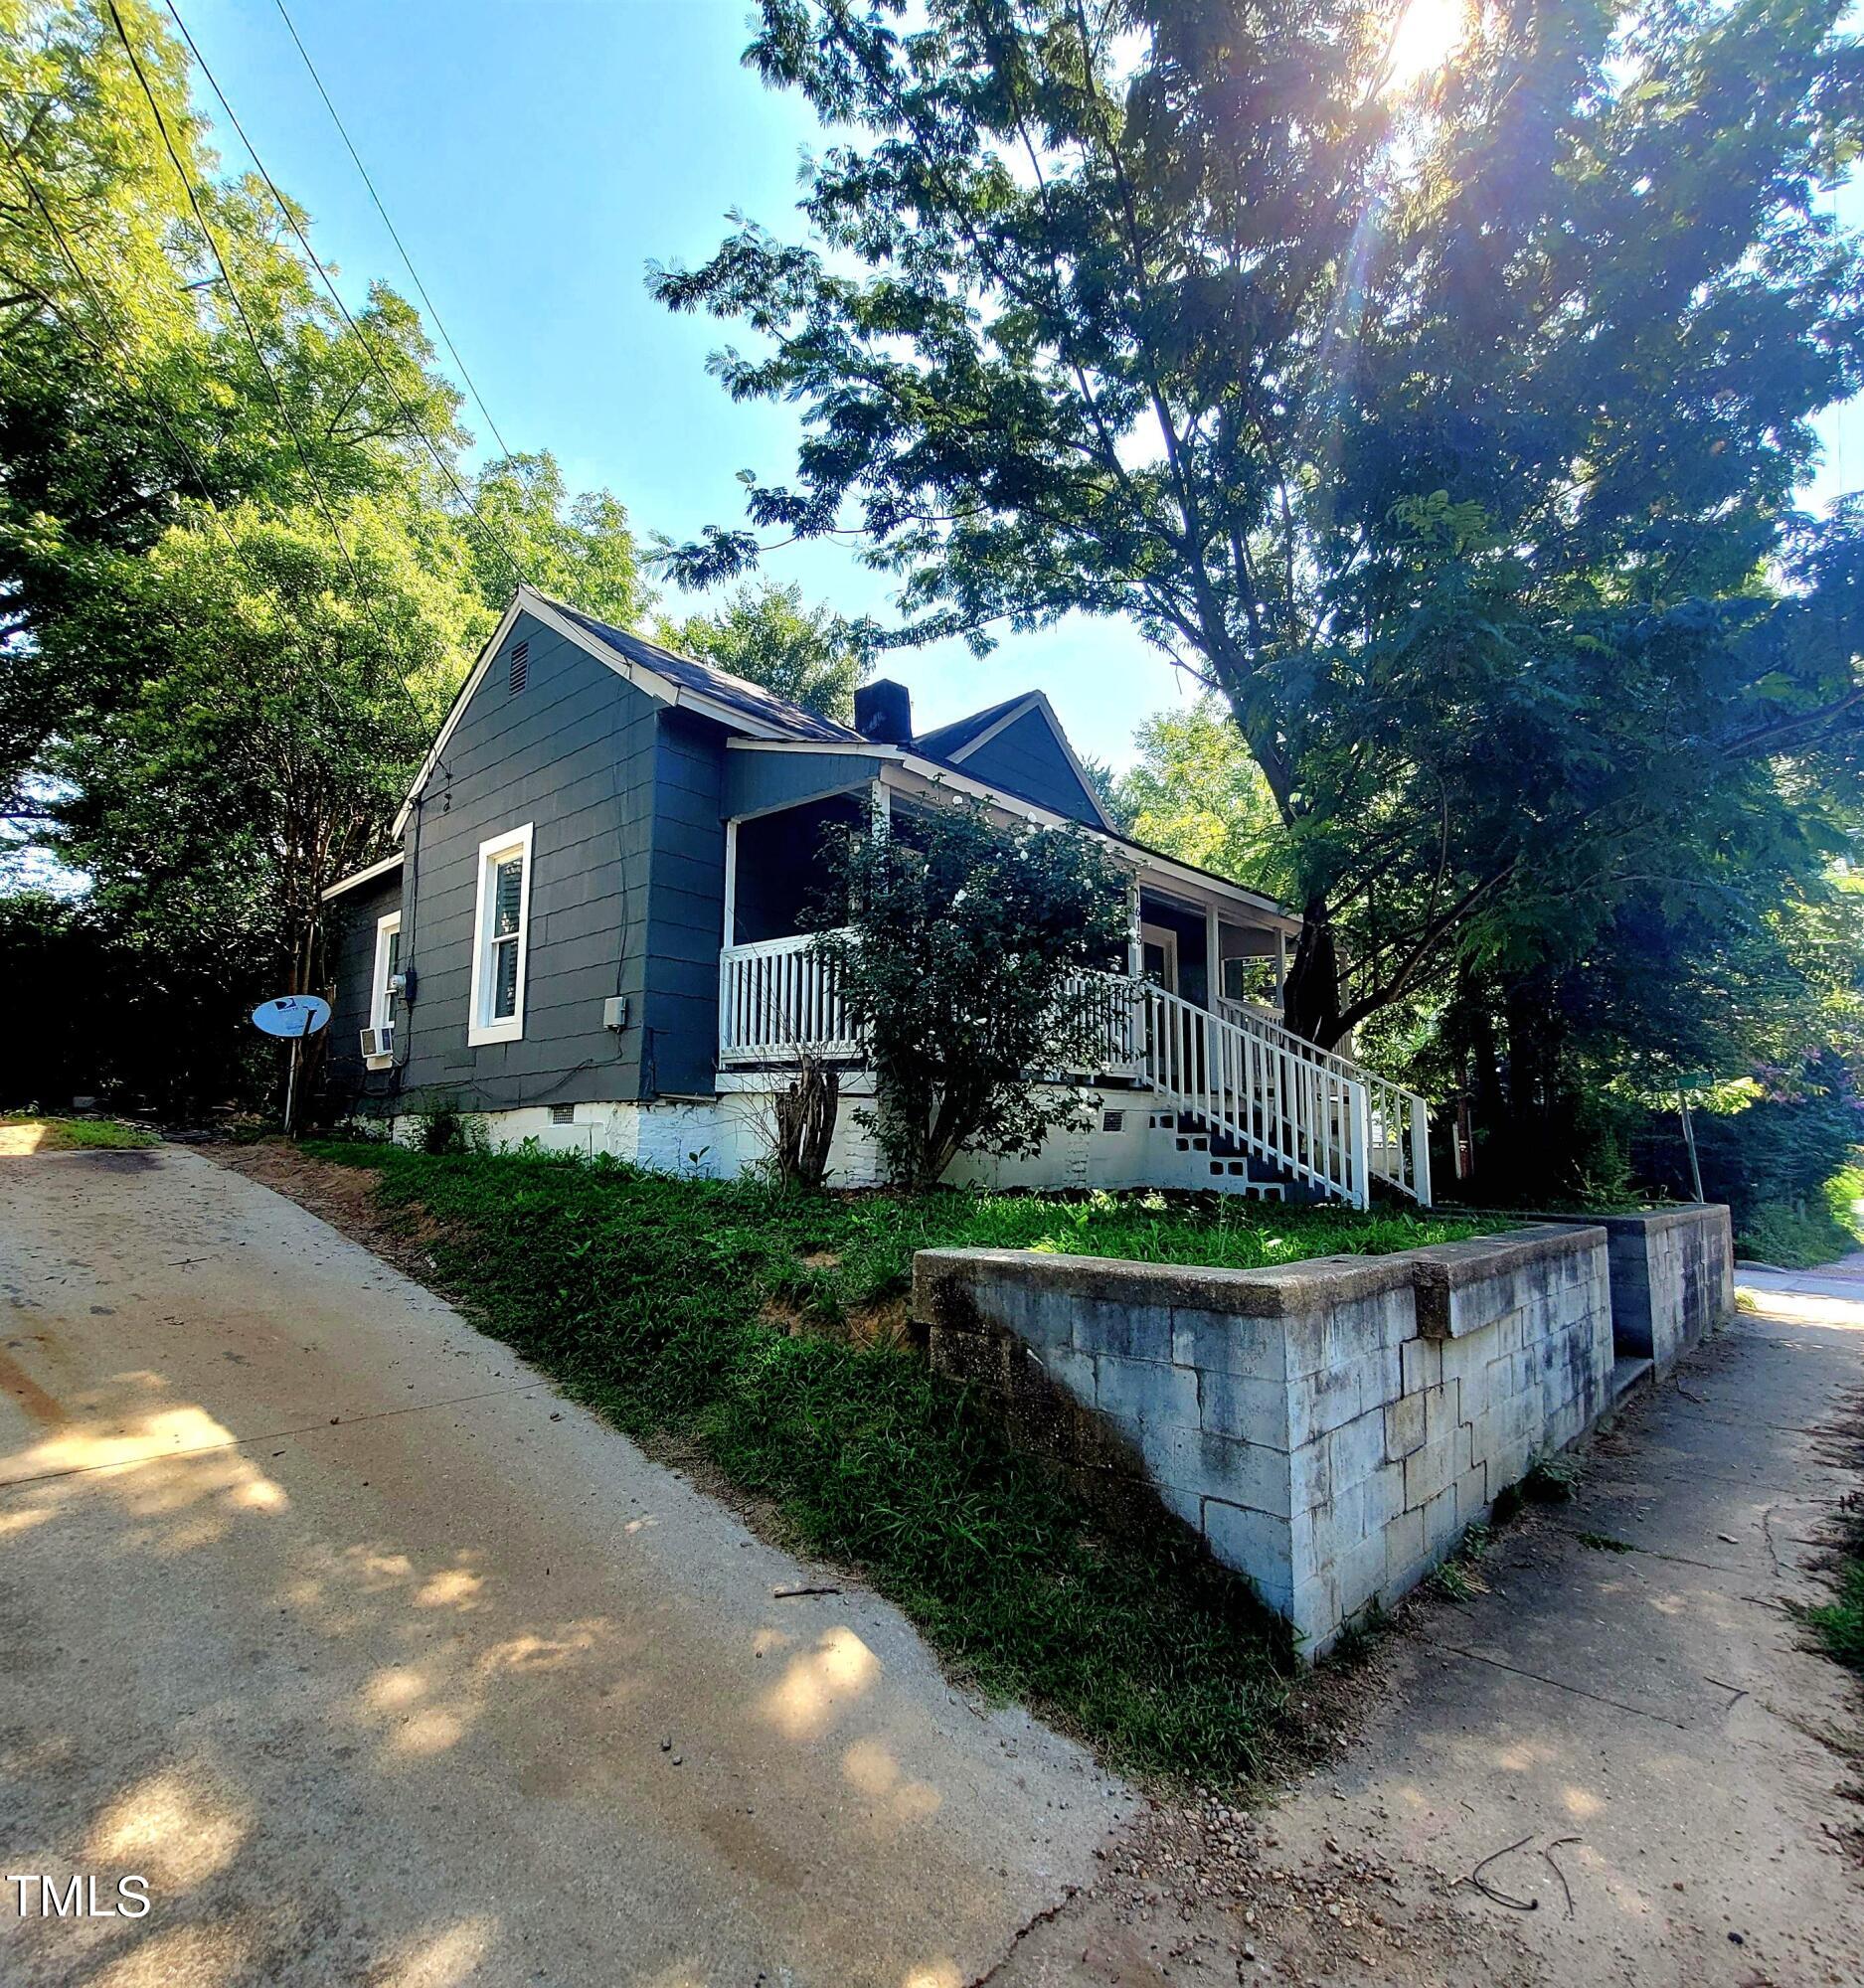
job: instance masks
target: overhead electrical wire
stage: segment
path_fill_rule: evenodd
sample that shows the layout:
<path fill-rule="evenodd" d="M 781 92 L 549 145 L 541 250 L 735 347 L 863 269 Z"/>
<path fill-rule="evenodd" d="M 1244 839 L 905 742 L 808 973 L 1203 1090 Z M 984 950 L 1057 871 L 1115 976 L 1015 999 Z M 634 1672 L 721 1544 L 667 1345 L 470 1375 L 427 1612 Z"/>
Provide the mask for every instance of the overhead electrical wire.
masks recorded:
<path fill-rule="evenodd" d="M 114 341 L 130 382 L 192 477 L 201 500 L 237 560 L 245 566 L 284 616 L 288 608 L 274 581 L 254 563 L 250 550 L 236 537 L 217 501 L 207 472 L 195 450 L 170 419 L 158 397 L 136 378 L 132 340 L 118 322 L 114 301 L 84 265 L 68 233 L 26 167 L 19 148 L 8 142 L 9 163 L 26 194 L 45 221 L 65 260 L 91 299 L 108 336 Z M 104 365 L 111 355 L 89 330 L 53 303 L 52 307 Z M 431 722 L 399 672 L 391 669 L 390 675 L 422 730 L 430 729 Z M 360 606 L 373 619 L 373 607 L 359 582 Z"/>
<path fill-rule="evenodd" d="M 502 453 L 509 458 L 513 454 L 417 268 L 336 106 L 282 0 L 273 2 L 390 236 L 428 314 Z"/>
<path fill-rule="evenodd" d="M 521 582 L 528 582 L 528 575 L 501 534 L 485 519 L 464 488 L 452 466 L 406 400 L 373 343 L 355 319 L 329 273 L 314 250 L 294 210 L 281 194 L 187 28 L 173 0 L 166 0 L 167 9 L 281 214 L 341 315 L 388 390 L 413 433 L 420 438 L 464 508 Z M 121 35 L 153 109 L 156 103 L 125 33 Z M 168 149 L 185 181 L 187 177 L 171 142 Z M 123 33 L 114 0 L 107 0 L 113 18 Z M 216 245 L 215 252 L 225 275 L 227 268 Z M 190 202 L 201 215 L 189 181 Z"/>
<path fill-rule="evenodd" d="M 212 255 L 254 355 L 291 438 L 307 482 L 361 597 L 366 589 L 310 459 L 310 453 L 288 404 L 267 361 L 227 260 L 203 209 L 192 178 L 184 164 L 115 0 L 105 0 L 111 19 L 145 97 L 201 233 Z"/>

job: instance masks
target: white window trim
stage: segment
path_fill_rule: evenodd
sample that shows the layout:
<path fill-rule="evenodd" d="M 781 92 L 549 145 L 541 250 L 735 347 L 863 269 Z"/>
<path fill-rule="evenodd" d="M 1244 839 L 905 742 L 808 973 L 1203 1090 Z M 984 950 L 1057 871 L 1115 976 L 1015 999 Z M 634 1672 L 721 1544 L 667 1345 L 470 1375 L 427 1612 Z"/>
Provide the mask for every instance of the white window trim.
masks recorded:
<path fill-rule="evenodd" d="M 398 910 L 381 916 L 377 921 L 370 1003 L 370 1028 L 380 1031 L 393 1024 L 393 997 L 387 986 L 391 939 L 402 930 L 402 912 Z M 389 1068 L 393 1061 L 392 1056 L 374 1056 L 365 1059 L 366 1066 L 372 1070 Z"/>
<path fill-rule="evenodd" d="M 532 849 L 534 824 L 528 823 L 483 840 L 478 846 L 470 1003 L 467 1043 L 474 1047 L 522 1040 L 524 1032 L 529 935 L 529 907 L 532 890 Z M 513 1016 L 492 1020 L 490 919 L 492 911 L 492 888 L 496 864 L 515 854 L 522 855 L 523 863 L 517 941 L 517 965 Z"/>

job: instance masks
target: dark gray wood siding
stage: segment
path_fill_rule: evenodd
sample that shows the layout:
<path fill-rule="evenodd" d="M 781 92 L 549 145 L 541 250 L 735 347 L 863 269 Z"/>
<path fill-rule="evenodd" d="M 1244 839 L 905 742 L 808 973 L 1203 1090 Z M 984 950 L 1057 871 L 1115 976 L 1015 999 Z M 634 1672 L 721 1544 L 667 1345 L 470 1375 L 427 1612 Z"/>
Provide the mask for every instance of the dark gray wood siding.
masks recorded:
<path fill-rule="evenodd" d="M 711 1094 L 715 1088 L 718 1029 L 718 979 L 724 904 L 724 810 L 726 735 L 720 727 L 674 709 L 661 713 L 654 763 L 646 969 L 643 1094 Z"/>
<path fill-rule="evenodd" d="M 650 829 L 660 706 L 578 646 L 521 614 L 469 700 L 408 827 L 403 956 L 418 974 L 403 1094 L 454 1093 L 467 1108 L 496 1109 L 561 1102 L 632 1100 L 641 1090 Z M 529 822 L 533 827 L 523 1038 L 474 1048 L 467 1043 L 479 844 Z M 619 992 L 629 1000 L 629 1027 L 618 1034 L 603 1028 L 603 1001 Z M 509 650 L 520 640 L 530 643 L 524 689 L 511 693 Z"/>
<path fill-rule="evenodd" d="M 1032 709 L 959 762 L 960 771 L 1091 826 L 1100 825 L 1093 802 L 1042 713 Z"/>
<path fill-rule="evenodd" d="M 729 816 L 752 815 L 868 785 L 877 777 L 882 761 L 870 755 L 824 749 L 818 752 L 774 752 L 727 750 L 724 812 Z"/>
<path fill-rule="evenodd" d="M 358 1035 L 370 1025 L 377 919 L 401 907 L 403 878 L 399 870 L 346 894 L 332 906 L 334 929 L 332 1015 L 325 1048 L 324 1088 L 334 1115 L 347 1115 L 373 1101 L 386 1101 L 395 1090 L 396 1073 L 366 1071 L 361 1055 Z"/>

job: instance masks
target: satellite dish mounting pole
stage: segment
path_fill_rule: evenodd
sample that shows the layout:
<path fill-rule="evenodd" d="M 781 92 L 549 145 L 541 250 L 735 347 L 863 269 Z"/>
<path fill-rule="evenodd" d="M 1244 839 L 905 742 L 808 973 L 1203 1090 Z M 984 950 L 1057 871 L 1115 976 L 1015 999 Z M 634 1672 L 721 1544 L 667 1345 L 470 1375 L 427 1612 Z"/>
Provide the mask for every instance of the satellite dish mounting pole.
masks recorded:
<path fill-rule="evenodd" d="M 295 1037 L 291 1039 L 283 1128 L 286 1137 L 292 1134 L 295 1091 L 302 1043 L 309 1032 L 316 1010 L 307 1008 L 303 1024 Z"/>

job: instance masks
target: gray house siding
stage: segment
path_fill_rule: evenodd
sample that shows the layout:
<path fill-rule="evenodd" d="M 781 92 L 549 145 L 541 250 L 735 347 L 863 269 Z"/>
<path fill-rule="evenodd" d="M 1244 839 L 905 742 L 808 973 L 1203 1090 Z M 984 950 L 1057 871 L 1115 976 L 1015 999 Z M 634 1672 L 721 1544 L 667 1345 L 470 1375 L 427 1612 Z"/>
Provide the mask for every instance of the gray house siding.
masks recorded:
<path fill-rule="evenodd" d="M 1091 826 L 1100 825 L 1092 801 L 1041 712 L 1032 709 L 959 762 L 960 771 Z"/>
<path fill-rule="evenodd" d="M 724 812 L 730 816 L 752 815 L 866 786 L 876 778 L 881 762 L 872 756 L 830 750 L 803 753 L 727 750 Z"/>
<path fill-rule="evenodd" d="M 334 980 L 331 1020 L 327 1030 L 323 1082 L 330 1101 L 348 1109 L 357 1100 L 391 1095 L 396 1073 L 366 1071 L 360 1050 L 359 1033 L 371 1025 L 374 962 L 378 919 L 401 907 L 403 878 L 399 870 L 345 895 L 334 907 L 337 928 L 333 952 Z"/>
<path fill-rule="evenodd" d="M 640 1095 L 648 870 L 659 704 L 529 615 L 520 615 L 469 700 L 408 825 L 404 957 L 418 973 L 403 1092 L 454 1091 L 468 1108 L 497 1109 L 548 1103 L 632 1100 Z M 528 822 L 533 825 L 523 1037 L 511 1043 L 467 1044 L 480 843 Z M 618 1034 L 603 1027 L 603 1003 L 618 992 L 628 998 L 630 1027 Z M 509 692 L 510 648 L 522 640 L 530 643 L 525 688 Z"/>
<path fill-rule="evenodd" d="M 718 977 L 724 904 L 724 812 L 728 754 L 722 728 L 676 710 L 661 712 L 652 775 L 653 808 L 643 1017 L 650 1037 L 645 1045 L 641 1094 L 711 1094 L 715 1089 L 718 1037 Z"/>

